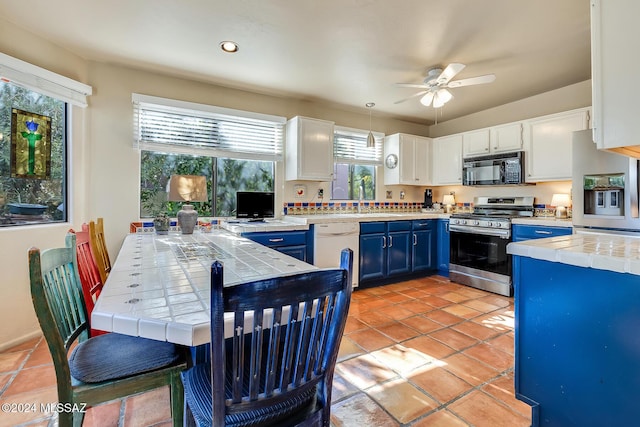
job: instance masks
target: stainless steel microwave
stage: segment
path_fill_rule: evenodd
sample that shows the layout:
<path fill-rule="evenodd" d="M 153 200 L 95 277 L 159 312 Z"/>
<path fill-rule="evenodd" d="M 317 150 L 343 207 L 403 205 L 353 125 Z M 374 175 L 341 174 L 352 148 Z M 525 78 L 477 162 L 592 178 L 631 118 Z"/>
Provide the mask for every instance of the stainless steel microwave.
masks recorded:
<path fill-rule="evenodd" d="M 473 186 L 486 185 L 499 185 L 524 184 L 524 152 L 515 152 L 463 159 L 463 185 Z"/>

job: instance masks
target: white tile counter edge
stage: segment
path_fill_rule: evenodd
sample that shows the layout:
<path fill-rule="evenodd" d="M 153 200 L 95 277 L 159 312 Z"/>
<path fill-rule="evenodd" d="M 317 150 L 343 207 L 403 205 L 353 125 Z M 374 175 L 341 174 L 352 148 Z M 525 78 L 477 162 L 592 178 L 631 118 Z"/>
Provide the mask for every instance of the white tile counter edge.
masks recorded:
<path fill-rule="evenodd" d="M 507 249 L 509 254 L 581 267 L 583 267 L 640 275 L 640 237 L 605 234 L 597 234 L 577 234 L 516 242 L 509 243 Z"/>
<path fill-rule="evenodd" d="M 383 221 L 410 220 L 433 219 L 448 219 L 451 215 L 442 213 L 428 213 L 416 212 L 414 213 L 373 213 L 351 214 L 347 213 L 343 214 L 295 215 L 284 216 L 279 219 L 267 220 L 263 222 L 237 222 L 233 220 L 225 220 L 221 221 L 221 228 L 236 234 L 251 232 L 267 232 L 308 230 L 310 225 L 324 223 L 364 222 Z"/>

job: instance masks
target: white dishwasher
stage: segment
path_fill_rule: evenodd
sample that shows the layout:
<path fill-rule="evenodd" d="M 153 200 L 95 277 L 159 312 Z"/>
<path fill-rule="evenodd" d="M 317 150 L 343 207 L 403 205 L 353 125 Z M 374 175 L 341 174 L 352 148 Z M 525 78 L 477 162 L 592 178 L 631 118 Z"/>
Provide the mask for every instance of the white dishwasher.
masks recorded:
<path fill-rule="evenodd" d="M 339 223 L 320 223 L 314 225 L 314 265 L 320 267 L 330 267 L 337 268 L 340 264 L 340 253 L 342 249 L 347 248 L 353 250 L 353 263 L 352 282 L 354 287 L 358 286 L 359 258 L 359 222 L 341 222 Z"/>

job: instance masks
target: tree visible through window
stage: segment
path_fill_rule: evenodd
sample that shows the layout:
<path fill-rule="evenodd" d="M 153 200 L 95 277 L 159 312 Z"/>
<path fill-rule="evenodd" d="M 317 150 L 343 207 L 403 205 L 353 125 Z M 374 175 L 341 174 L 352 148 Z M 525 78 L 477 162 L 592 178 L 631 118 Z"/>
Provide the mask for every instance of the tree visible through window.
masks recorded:
<path fill-rule="evenodd" d="M 0 80 L 0 226 L 22 225 L 45 222 L 66 221 L 66 102 Z M 12 174 L 11 154 L 12 136 L 28 138 L 30 142 L 18 144 L 14 150 L 14 162 Z M 39 125 L 43 118 L 50 119 L 50 138 L 42 138 L 43 129 Z M 29 165 L 23 170 L 16 172 L 16 164 L 23 161 Z M 12 111 L 21 122 L 15 123 L 18 129 L 12 130 Z M 50 159 L 43 163 L 42 159 L 49 159 L 43 154 L 48 148 L 50 142 Z"/>

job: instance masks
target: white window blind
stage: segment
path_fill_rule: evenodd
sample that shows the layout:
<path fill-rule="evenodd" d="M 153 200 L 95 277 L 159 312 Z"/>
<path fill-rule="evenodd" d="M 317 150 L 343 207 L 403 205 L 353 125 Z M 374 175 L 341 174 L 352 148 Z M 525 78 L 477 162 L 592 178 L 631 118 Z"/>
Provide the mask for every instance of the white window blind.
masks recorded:
<path fill-rule="evenodd" d="M 6 54 L 0 53 L 0 78 L 11 83 L 42 94 L 82 107 L 87 107 L 87 96 L 92 95 L 92 87 L 26 62 L 12 57 Z"/>
<path fill-rule="evenodd" d="M 382 159 L 384 134 L 375 132 L 373 133 L 376 141 L 375 147 L 369 149 L 366 145 L 369 131 L 342 127 L 335 127 L 334 136 L 334 158 L 336 163 L 365 164 L 370 164 L 377 165 L 382 164 Z"/>
<path fill-rule="evenodd" d="M 286 118 L 181 101 L 136 94 L 133 94 L 134 116 L 134 139 L 136 148 L 148 150 L 213 156 L 218 157 L 273 161 L 282 160 L 284 129 Z"/>

